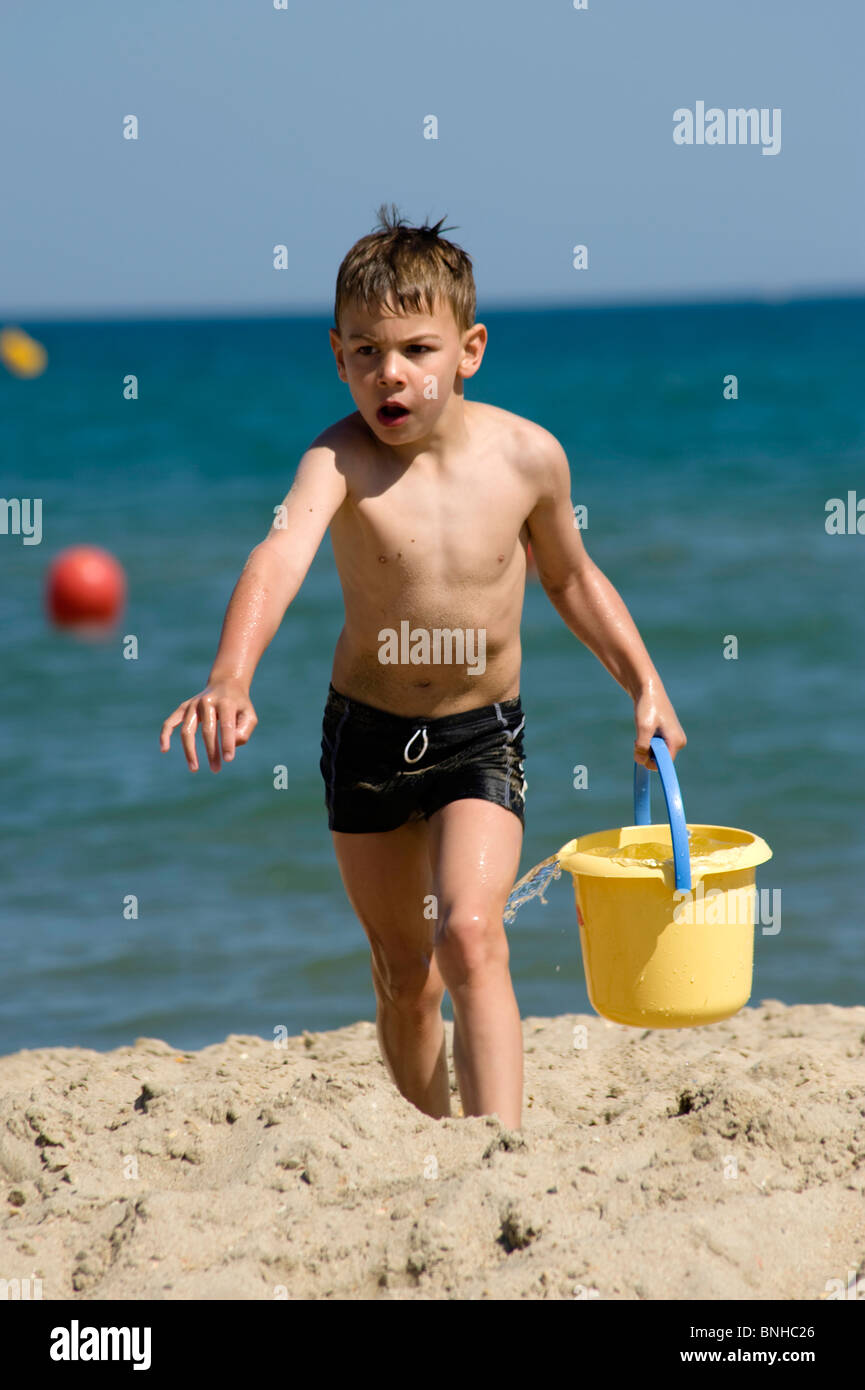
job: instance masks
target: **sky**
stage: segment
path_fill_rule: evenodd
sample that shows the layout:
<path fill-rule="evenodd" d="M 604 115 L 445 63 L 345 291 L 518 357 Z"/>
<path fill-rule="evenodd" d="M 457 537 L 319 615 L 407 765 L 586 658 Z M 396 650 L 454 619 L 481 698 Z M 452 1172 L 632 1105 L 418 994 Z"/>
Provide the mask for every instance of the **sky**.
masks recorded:
<path fill-rule="evenodd" d="M 0 322 L 90 317 L 331 313 L 338 264 L 354 241 L 373 229 L 381 202 L 393 203 L 414 223 L 446 217 L 447 232 L 473 259 L 480 314 L 485 308 L 761 298 L 865 291 L 861 76 L 865 19 L 863 0 L 725 0 L 587 0 L 579 11 L 572 0 L 317 0 L 85 0 L 80 4 L 3 0 L 0 34 L 2 229 L 0 236 Z M 725 111 L 739 107 L 781 111 L 779 153 L 765 156 L 762 144 L 675 144 L 674 112 L 700 103 Z M 124 139 L 124 119 L 137 117 L 138 139 Z M 277 245 L 287 247 L 286 269 L 273 268 Z M 573 266 L 578 245 L 587 247 L 585 269 Z"/>

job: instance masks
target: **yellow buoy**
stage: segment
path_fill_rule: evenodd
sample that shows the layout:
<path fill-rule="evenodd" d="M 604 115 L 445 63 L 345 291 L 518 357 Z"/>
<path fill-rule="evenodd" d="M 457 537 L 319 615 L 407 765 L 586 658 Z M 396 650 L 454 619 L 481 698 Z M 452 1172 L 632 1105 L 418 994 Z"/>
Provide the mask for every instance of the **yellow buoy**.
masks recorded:
<path fill-rule="evenodd" d="M 0 332 L 0 359 L 10 372 L 19 377 L 30 378 L 37 376 L 43 372 L 47 363 L 47 354 L 44 346 L 18 327 L 5 327 Z"/>

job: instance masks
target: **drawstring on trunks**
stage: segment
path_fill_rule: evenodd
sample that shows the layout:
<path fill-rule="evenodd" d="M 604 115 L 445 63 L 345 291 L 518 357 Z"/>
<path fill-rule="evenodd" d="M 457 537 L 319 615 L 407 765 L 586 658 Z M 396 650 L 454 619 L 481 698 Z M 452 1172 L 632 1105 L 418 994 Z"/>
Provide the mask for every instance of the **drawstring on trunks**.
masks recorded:
<path fill-rule="evenodd" d="M 408 741 L 404 750 L 404 760 L 409 763 L 413 763 L 420 760 L 424 755 L 428 747 L 428 740 L 426 726 L 422 729 L 416 731 Z M 415 757 L 409 757 L 409 749 L 420 732 L 423 736 L 423 745 L 420 752 Z"/>
<path fill-rule="evenodd" d="M 500 704 L 496 702 L 494 706 L 499 721 L 504 726 L 506 737 L 509 742 L 513 742 L 524 726 L 526 721 L 524 715 L 517 728 L 512 731 L 508 730 L 506 721 L 501 711 Z"/>

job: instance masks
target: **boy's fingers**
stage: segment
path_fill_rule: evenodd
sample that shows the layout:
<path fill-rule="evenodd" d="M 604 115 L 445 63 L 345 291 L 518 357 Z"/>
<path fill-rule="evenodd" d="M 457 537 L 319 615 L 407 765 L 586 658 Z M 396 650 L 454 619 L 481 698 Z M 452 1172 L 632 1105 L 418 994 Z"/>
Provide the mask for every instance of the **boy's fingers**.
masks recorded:
<path fill-rule="evenodd" d="M 229 698 L 216 702 L 208 695 L 199 699 L 185 702 L 174 711 L 163 723 L 160 734 L 160 746 L 163 752 L 169 750 L 172 730 L 181 724 L 181 741 L 190 770 L 197 771 L 199 767 L 195 742 L 195 734 L 199 724 L 212 771 L 218 771 L 221 765 L 218 724 L 222 726 L 222 755 L 226 761 L 233 759 L 236 747 L 247 741 L 258 722 L 252 705 L 238 706 L 235 700 Z"/>
<path fill-rule="evenodd" d="M 656 731 L 651 733 L 641 732 L 635 740 L 635 760 L 642 764 L 650 770 L 655 770 L 656 764 L 650 746 L 650 741 Z"/>
<path fill-rule="evenodd" d="M 198 762 L 195 741 L 195 731 L 197 727 L 198 717 L 195 705 L 191 704 L 188 709 L 184 720 L 181 726 L 181 739 L 185 755 L 190 769 L 194 771 L 198 771 Z"/>
<path fill-rule="evenodd" d="M 232 701 L 224 700 L 217 705 L 218 718 L 221 727 L 222 755 L 225 761 L 233 760 L 235 748 L 235 729 L 236 707 Z"/>
<path fill-rule="evenodd" d="M 169 749 L 172 731 L 182 722 L 188 710 L 188 702 L 183 702 L 164 722 L 161 731 L 160 740 L 163 751 Z"/>
<path fill-rule="evenodd" d="M 174 711 L 164 722 L 161 728 L 160 737 L 160 746 L 162 751 L 167 751 L 170 746 L 170 740 L 172 731 L 181 720 L 186 707 L 185 704 Z"/>
<path fill-rule="evenodd" d="M 235 734 L 235 743 L 239 746 L 247 742 L 258 722 L 257 717 L 251 707 L 243 707 L 238 711 Z"/>
<path fill-rule="evenodd" d="M 210 766 L 213 771 L 218 771 L 221 764 L 217 735 L 217 716 L 215 704 L 209 698 L 205 697 L 199 703 L 199 717 L 202 736 L 207 753 Z"/>

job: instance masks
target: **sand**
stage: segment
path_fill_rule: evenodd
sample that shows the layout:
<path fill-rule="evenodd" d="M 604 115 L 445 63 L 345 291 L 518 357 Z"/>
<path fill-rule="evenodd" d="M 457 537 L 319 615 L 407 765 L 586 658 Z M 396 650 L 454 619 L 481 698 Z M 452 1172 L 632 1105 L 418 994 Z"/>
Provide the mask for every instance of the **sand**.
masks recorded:
<path fill-rule="evenodd" d="M 822 1300 L 836 1279 L 865 1291 L 865 1009 L 766 1001 L 728 1021 L 697 1029 L 643 1032 L 588 1015 L 524 1018 L 525 1094 L 522 1131 L 514 1133 L 493 1116 L 462 1118 L 454 1087 L 454 1117 L 433 1121 L 399 1095 L 380 1061 L 373 1022 L 278 1041 L 237 1035 L 193 1053 L 147 1037 L 107 1053 L 78 1048 L 29 1049 L 0 1059 L 0 1278 L 40 1280 L 45 1300 L 385 1299 Z"/>

